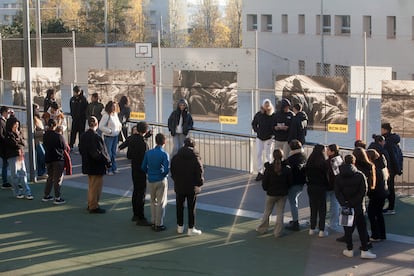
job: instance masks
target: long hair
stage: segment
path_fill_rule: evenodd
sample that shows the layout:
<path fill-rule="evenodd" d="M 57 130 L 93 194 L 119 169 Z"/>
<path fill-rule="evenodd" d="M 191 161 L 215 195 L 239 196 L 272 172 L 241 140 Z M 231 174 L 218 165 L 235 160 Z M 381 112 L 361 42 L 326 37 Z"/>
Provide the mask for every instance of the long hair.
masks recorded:
<path fill-rule="evenodd" d="M 275 173 L 279 175 L 281 174 L 282 170 L 282 163 L 283 157 L 284 155 L 282 150 L 280 149 L 275 149 L 273 152 L 273 156 L 274 160 L 273 167 Z"/>
<path fill-rule="evenodd" d="M 121 97 L 118 104 L 119 104 L 120 109 L 122 109 L 126 106 L 128 105 L 129 101 L 127 97 L 127 95 L 126 97 L 125 95 Z"/>
<path fill-rule="evenodd" d="M 109 101 L 105 106 L 104 110 L 110 115 L 113 111 L 112 112 L 112 108 L 115 103 L 113 101 Z"/>
<path fill-rule="evenodd" d="M 339 146 L 336 144 L 330 144 L 329 146 L 328 144 L 328 149 L 335 154 L 333 155 L 335 156 L 339 155 Z"/>
<path fill-rule="evenodd" d="M 325 149 L 325 146 L 320 144 L 316 144 L 318 145 L 315 145 L 313 150 L 308 159 L 307 162 L 306 166 L 309 167 L 316 168 L 320 168 L 324 167 L 325 161 L 325 157 L 324 153 Z"/>
<path fill-rule="evenodd" d="M 353 154 L 355 156 L 356 160 L 356 166 L 359 167 L 363 167 L 370 168 L 371 172 L 370 171 L 370 175 L 366 175 L 368 183 L 368 186 L 372 189 L 376 188 L 375 187 L 376 177 L 376 171 L 374 163 L 370 161 L 366 152 L 366 150 L 360 147 L 358 147 L 354 149 Z"/>

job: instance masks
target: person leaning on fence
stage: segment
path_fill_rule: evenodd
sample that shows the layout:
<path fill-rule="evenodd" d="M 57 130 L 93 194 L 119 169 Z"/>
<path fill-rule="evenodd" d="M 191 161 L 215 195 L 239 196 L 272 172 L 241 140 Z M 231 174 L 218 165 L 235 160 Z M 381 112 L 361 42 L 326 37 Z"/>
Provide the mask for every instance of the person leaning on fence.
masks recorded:
<path fill-rule="evenodd" d="M 61 196 L 61 186 L 63 179 L 63 175 L 65 164 L 65 157 L 64 153 L 66 148 L 66 143 L 62 135 L 56 132 L 57 122 L 51 118 L 48 123 L 48 128 L 44 135 L 43 139 L 44 143 L 45 151 L 45 161 L 47 165 L 47 169 L 48 175 L 44 191 L 44 196 L 42 199 L 43 202 L 54 201 L 53 203 L 57 205 L 64 204 L 65 200 Z M 50 195 L 53 186 L 54 192 L 54 197 Z"/>
<path fill-rule="evenodd" d="M 78 86 L 73 86 L 73 95 L 70 100 L 70 113 L 72 117 L 72 126 L 70 136 L 69 146 L 73 150 L 77 134 L 79 134 L 79 138 L 85 131 L 86 113 L 88 103 L 83 93 Z"/>
<path fill-rule="evenodd" d="M 344 227 L 345 233 L 345 239 L 347 248 L 343 250 L 343 255 L 350 257 L 354 257 L 352 235 L 356 226 L 361 243 L 361 258 L 368 259 L 372 259 L 376 258 L 376 255 L 369 251 L 367 226 L 366 225 L 365 217 L 363 211 L 363 198 L 365 197 L 367 189 L 367 182 L 363 173 L 357 170 L 355 163 L 356 159 L 354 155 L 346 155 L 344 164 L 340 168 L 340 172 L 335 181 L 335 194 L 341 206 L 344 207 L 353 208 L 354 212 L 354 220 L 351 227 L 346 226 Z"/>
<path fill-rule="evenodd" d="M 188 218 L 188 229 L 187 233 L 189 236 L 196 235 L 201 235 L 202 231 L 195 228 L 195 211 L 197 194 L 199 194 L 204 181 L 204 173 L 203 166 L 199 154 L 195 149 L 195 141 L 191 138 L 186 138 L 184 141 L 184 145 L 171 160 L 171 176 L 174 181 L 174 190 L 176 194 L 176 203 L 177 225 L 177 233 L 182 234 L 184 231 L 184 204 L 187 200 Z"/>
<path fill-rule="evenodd" d="M 107 211 L 99 206 L 99 200 L 102 192 L 103 180 L 103 176 L 105 175 L 107 168 L 111 167 L 111 162 L 102 138 L 96 131 L 98 127 L 98 122 L 95 116 L 91 116 L 88 120 L 89 129 L 80 137 L 79 149 L 82 159 L 82 173 L 88 175 L 88 209 L 89 213 L 103 214 Z"/>
<path fill-rule="evenodd" d="M 274 162 L 270 164 L 266 162 L 265 166 L 265 170 L 262 182 L 262 186 L 267 195 L 266 197 L 265 208 L 262 220 L 260 224 L 256 229 L 257 233 L 263 234 L 267 232 L 269 227 L 269 218 L 272 213 L 275 206 L 276 206 L 276 224 L 273 233 L 276 238 L 282 236 L 284 211 L 289 188 L 292 184 L 292 171 L 290 167 L 283 162 L 283 151 L 280 149 L 275 149 L 273 153 Z"/>
<path fill-rule="evenodd" d="M 265 99 L 261 107 L 260 111 L 256 113 L 252 122 L 252 128 L 257 135 L 256 141 L 257 159 L 257 167 L 258 173 L 255 181 L 261 181 L 263 178 L 263 169 L 264 171 L 263 162 L 263 154 L 264 156 L 265 162 L 271 162 L 272 153 L 273 147 L 273 128 L 275 121 L 275 116 L 274 109 L 273 105 L 269 99 Z"/>
<path fill-rule="evenodd" d="M 289 100 L 284 98 L 281 102 L 281 109 L 276 112 L 275 116 L 274 129 L 275 147 L 283 150 L 285 156 L 288 156 L 290 150 L 288 141 L 289 137 L 289 133 L 292 120 L 295 114 L 290 110 L 291 104 Z"/>
<path fill-rule="evenodd" d="M 151 220 L 154 230 L 158 232 L 166 230 L 166 226 L 164 224 L 165 208 L 167 204 L 168 181 L 167 178 L 169 171 L 169 155 L 164 149 L 166 139 L 164 135 L 159 132 L 155 137 L 156 147 L 146 152 L 141 167 L 143 171 L 147 174 L 148 180 L 148 185 L 150 190 L 151 202 Z"/>
<path fill-rule="evenodd" d="M 339 146 L 335 144 L 330 144 L 327 148 L 327 154 L 328 158 L 326 162 L 328 166 L 328 178 L 327 197 L 327 201 L 329 201 L 330 211 L 329 209 L 330 216 L 329 229 L 332 231 L 339 232 L 341 228 L 339 224 L 339 204 L 335 194 L 334 188 L 335 184 L 335 180 L 337 176 L 340 172 L 339 167 L 343 164 L 343 160 L 339 152 Z M 336 239 L 340 242 L 345 242 L 345 238 L 343 237 Z"/>
<path fill-rule="evenodd" d="M 6 150 L 6 146 L 5 141 L 7 133 L 6 127 L 6 123 L 9 118 L 9 108 L 3 105 L 0 109 L 0 116 L 1 114 L 0 121 L 0 156 L 2 159 L 2 184 L 1 189 L 12 189 L 12 185 L 9 183 L 8 178 L 8 164 L 6 154 L 5 156 Z"/>
<path fill-rule="evenodd" d="M 173 148 L 172 155 L 175 155 L 182 146 L 183 146 L 185 138 L 189 135 L 189 131 L 193 129 L 193 120 L 192 116 L 189 111 L 188 102 L 184 99 L 180 99 L 175 110 L 170 114 L 168 121 L 168 128 L 170 132 L 173 137 Z"/>
<path fill-rule="evenodd" d="M 304 186 L 306 182 L 305 165 L 306 167 L 307 158 L 304 152 L 301 142 L 297 140 L 293 140 L 289 143 L 290 151 L 289 156 L 285 162 L 290 166 L 292 170 L 293 178 L 291 185 L 289 188 L 288 199 L 291 209 L 292 219 L 286 229 L 293 231 L 300 231 L 299 222 L 299 217 L 298 202 Z"/>

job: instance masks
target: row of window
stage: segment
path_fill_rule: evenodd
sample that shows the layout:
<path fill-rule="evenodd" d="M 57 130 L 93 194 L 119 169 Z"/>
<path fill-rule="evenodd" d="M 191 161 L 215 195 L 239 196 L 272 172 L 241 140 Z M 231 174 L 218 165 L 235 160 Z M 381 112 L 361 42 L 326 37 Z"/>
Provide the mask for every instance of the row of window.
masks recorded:
<path fill-rule="evenodd" d="M 17 3 L 5 3 L 4 5 L 3 3 L 3 8 L 8 9 L 14 9 L 21 8 L 21 5 Z"/>
<path fill-rule="evenodd" d="M 316 34 L 320 35 L 322 33 L 325 35 L 330 35 L 332 34 L 346 36 L 351 34 L 351 15 L 337 15 L 333 16 L 329 15 L 323 15 L 321 20 L 321 15 L 316 15 Z M 397 33 L 396 18 L 395 16 L 387 16 L 386 18 L 387 38 L 395 38 Z M 260 24 L 262 32 L 273 32 L 273 20 L 272 15 L 266 14 L 260 16 Z M 247 31 L 253 31 L 258 30 L 258 15 L 254 14 L 247 14 Z M 372 37 L 372 20 L 371 16 L 363 16 L 362 31 L 366 33 L 367 37 Z M 298 34 L 305 34 L 306 32 L 305 15 L 301 13 L 298 17 Z M 288 14 L 281 14 L 281 33 L 289 33 Z M 413 24 L 413 40 L 414 38 L 414 15 L 412 20 Z M 333 18 L 334 22 L 331 22 Z"/>

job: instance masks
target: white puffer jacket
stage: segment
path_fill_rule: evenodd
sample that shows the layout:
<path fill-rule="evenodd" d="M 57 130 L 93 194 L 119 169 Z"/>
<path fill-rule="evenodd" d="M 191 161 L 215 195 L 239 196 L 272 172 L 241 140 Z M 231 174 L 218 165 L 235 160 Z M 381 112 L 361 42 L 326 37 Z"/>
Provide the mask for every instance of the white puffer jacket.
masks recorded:
<path fill-rule="evenodd" d="M 122 125 L 120 121 L 119 122 L 118 114 L 114 112 L 110 116 L 109 114 L 105 112 L 102 117 L 99 124 L 99 128 L 105 136 L 111 136 L 113 137 L 118 136 L 122 128 Z"/>

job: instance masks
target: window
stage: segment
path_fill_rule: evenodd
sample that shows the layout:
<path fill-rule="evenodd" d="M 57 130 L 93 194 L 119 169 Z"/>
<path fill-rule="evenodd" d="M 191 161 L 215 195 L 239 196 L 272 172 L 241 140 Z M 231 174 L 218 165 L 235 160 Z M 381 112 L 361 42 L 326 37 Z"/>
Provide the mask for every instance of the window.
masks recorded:
<path fill-rule="evenodd" d="M 371 37 L 372 35 L 372 23 L 371 16 L 363 16 L 363 33 L 365 32 L 367 37 Z"/>
<path fill-rule="evenodd" d="M 11 18 L 11 16 L 9 15 L 4 15 L 4 22 L 8 22 L 6 23 L 10 22 Z"/>
<path fill-rule="evenodd" d="M 351 31 L 351 17 L 348 15 L 338 15 L 336 16 L 335 17 L 335 35 L 350 35 Z"/>
<path fill-rule="evenodd" d="M 392 39 L 396 38 L 396 17 L 394 16 L 387 16 L 387 23 L 386 21 L 387 29 L 387 37 L 388 39 Z"/>
<path fill-rule="evenodd" d="M 345 79 L 349 80 L 350 78 L 350 67 L 348 66 L 339 65 L 335 65 L 335 76 L 347 78 Z"/>
<path fill-rule="evenodd" d="M 303 60 L 299 60 L 298 63 L 298 73 L 301 75 L 305 75 L 305 61 Z"/>
<path fill-rule="evenodd" d="M 397 80 L 397 72 L 393 71 L 392 72 L 392 80 Z"/>
<path fill-rule="evenodd" d="M 150 10 L 150 15 L 151 17 L 155 17 L 156 15 L 156 11 L 154 10 Z"/>
<path fill-rule="evenodd" d="M 265 32 L 271 32 L 272 30 L 272 15 L 262 15 L 261 18 L 261 30 Z"/>
<path fill-rule="evenodd" d="M 317 63 L 316 66 L 316 70 L 317 70 L 316 74 L 320 76 L 329 76 L 330 74 L 330 66 L 331 68 L 330 64 L 324 63 L 322 68 L 321 66 L 321 63 Z"/>
<path fill-rule="evenodd" d="M 323 34 L 331 34 L 331 16 L 329 15 L 323 15 L 323 24 L 322 26 Z M 320 15 L 317 15 L 316 20 L 316 32 L 319 36 L 321 33 L 321 26 Z"/>
<path fill-rule="evenodd" d="M 298 33 L 301 34 L 305 34 L 305 15 L 301 14 L 303 15 L 298 15 Z"/>
<path fill-rule="evenodd" d="M 283 14 L 282 17 L 282 33 L 288 33 L 288 16 L 287 14 Z"/>
<path fill-rule="evenodd" d="M 253 14 L 248 14 L 247 17 L 247 30 L 249 31 L 253 31 L 257 30 L 257 15 Z"/>

